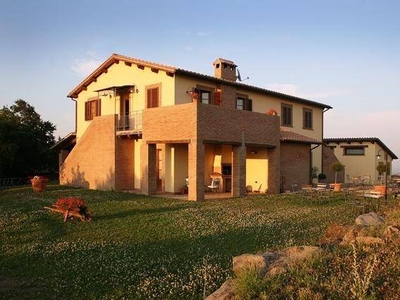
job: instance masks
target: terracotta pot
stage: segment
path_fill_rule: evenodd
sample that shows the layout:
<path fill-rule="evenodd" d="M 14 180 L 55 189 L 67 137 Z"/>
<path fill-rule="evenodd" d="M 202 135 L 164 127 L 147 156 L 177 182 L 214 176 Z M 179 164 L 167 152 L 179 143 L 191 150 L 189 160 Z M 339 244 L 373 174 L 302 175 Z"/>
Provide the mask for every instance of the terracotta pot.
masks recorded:
<path fill-rule="evenodd" d="M 383 195 L 387 194 L 386 193 L 386 186 L 384 185 L 377 185 L 375 186 L 374 187 L 374 191 L 378 192 Z"/>
<path fill-rule="evenodd" d="M 335 183 L 334 186 L 333 190 L 336 192 L 337 192 L 341 191 L 342 185 L 342 183 Z"/>
<path fill-rule="evenodd" d="M 33 191 L 37 192 L 41 192 L 45 190 L 47 186 L 48 181 L 49 181 L 48 179 L 44 179 L 32 178 L 31 181 L 32 186 L 33 190 Z"/>

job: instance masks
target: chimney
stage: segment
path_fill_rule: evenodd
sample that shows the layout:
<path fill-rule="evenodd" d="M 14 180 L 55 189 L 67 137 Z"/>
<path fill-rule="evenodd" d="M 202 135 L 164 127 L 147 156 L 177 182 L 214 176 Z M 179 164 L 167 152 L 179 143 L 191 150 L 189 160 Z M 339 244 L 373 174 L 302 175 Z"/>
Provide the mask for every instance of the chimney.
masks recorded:
<path fill-rule="evenodd" d="M 232 61 L 220 58 L 219 58 L 214 61 L 213 66 L 214 64 L 214 73 L 215 77 L 231 81 L 236 81 L 237 77 L 236 76 L 236 71 L 237 65 Z"/>

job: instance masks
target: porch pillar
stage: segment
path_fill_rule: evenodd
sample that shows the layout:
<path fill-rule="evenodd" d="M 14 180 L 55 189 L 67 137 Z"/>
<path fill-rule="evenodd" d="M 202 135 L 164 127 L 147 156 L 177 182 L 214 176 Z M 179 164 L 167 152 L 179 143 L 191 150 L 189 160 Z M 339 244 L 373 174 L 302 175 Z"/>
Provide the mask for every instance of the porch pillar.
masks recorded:
<path fill-rule="evenodd" d="M 141 161 L 142 167 L 142 171 L 141 190 L 144 194 L 149 195 L 154 194 L 157 190 L 156 166 L 156 144 L 148 144 L 144 143 L 142 146 Z"/>
<path fill-rule="evenodd" d="M 232 146 L 233 155 L 232 160 L 232 197 L 242 197 L 246 196 L 246 148 L 243 144 L 239 146 Z"/>
<path fill-rule="evenodd" d="M 199 201 L 204 200 L 205 188 L 204 178 L 205 174 L 204 162 L 205 160 L 205 147 L 202 141 L 196 140 L 192 140 L 188 146 L 188 173 L 189 183 L 188 196 L 188 200 Z"/>

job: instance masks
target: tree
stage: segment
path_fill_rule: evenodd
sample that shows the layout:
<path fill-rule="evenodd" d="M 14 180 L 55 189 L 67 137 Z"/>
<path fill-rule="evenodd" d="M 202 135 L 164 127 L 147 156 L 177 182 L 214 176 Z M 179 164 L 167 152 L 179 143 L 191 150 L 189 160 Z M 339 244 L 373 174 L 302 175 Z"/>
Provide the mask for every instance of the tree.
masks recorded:
<path fill-rule="evenodd" d="M 51 122 L 42 120 L 40 116 L 35 110 L 35 108 L 23 100 L 15 100 L 15 104 L 9 107 L 5 106 L 0 110 L 0 177 L 24 176 L 36 172 L 49 172 L 57 170 L 57 153 L 49 148 L 56 142 L 53 134 L 56 128 Z"/>

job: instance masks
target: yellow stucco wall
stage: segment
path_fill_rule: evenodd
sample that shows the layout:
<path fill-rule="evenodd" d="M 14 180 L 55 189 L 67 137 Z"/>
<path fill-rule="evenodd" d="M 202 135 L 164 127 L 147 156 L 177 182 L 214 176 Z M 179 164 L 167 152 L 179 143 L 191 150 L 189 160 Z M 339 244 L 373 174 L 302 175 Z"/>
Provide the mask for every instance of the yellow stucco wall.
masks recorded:
<path fill-rule="evenodd" d="M 82 135 L 91 121 L 84 121 L 85 113 L 85 102 L 89 99 L 105 93 L 94 91 L 112 86 L 135 85 L 135 91 L 130 94 L 130 112 L 139 111 L 144 109 L 146 105 L 146 86 L 156 84 L 161 84 L 160 106 L 165 106 L 174 105 L 175 91 L 174 78 L 167 75 L 162 69 L 156 73 L 146 66 L 143 70 L 139 68 L 134 64 L 129 66 L 122 62 L 118 64 L 114 64 L 108 68 L 107 73 L 104 73 L 88 86 L 86 91 L 82 91 L 77 100 L 77 141 Z M 120 108 L 120 96 L 115 96 L 112 92 L 105 96 L 101 96 L 101 115 L 119 114 Z"/>
<path fill-rule="evenodd" d="M 379 163 L 380 162 L 385 163 L 384 151 L 381 151 L 381 156 L 379 161 L 377 157 L 378 153 L 381 148 L 377 143 L 365 142 L 361 143 L 357 142 L 343 144 L 330 143 L 329 146 L 334 146 L 334 153 L 337 158 L 345 167 L 345 182 L 351 182 L 353 178 L 368 176 L 371 178 L 371 183 L 377 183 L 379 174 L 376 169 Z M 342 146 L 365 146 L 365 155 L 344 155 L 344 150 Z M 392 160 L 389 154 L 387 157 L 390 168 Z"/>

